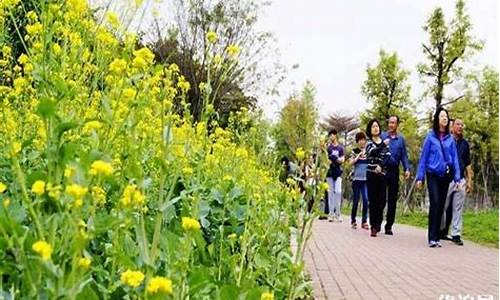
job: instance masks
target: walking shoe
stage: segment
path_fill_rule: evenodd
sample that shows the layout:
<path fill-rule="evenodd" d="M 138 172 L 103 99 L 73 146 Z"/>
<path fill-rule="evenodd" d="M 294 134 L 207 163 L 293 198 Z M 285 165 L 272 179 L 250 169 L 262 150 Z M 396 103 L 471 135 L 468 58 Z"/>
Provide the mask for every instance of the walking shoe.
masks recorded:
<path fill-rule="evenodd" d="M 342 223 L 343 221 L 343 220 L 339 215 L 337 218 L 336 216 L 336 220 L 338 223 Z"/>
<path fill-rule="evenodd" d="M 364 222 L 365 223 L 362 223 L 361 227 L 364 229 L 368 230 L 369 228 L 368 223 Z"/>
<path fill-rule="evenodd" d="M 319 218 L 319 220 L 326 220 L 327 218 L 327 216 L 325 215 L 320 215 Z"/>
<path fill-rule="evenodd" d="M 388 235 L 393 235 L 393 233 L 391 229 L 387 229 L 386 227 L 385 232 L 385 234 Z"/>
<path fill-rule="evenodd" d="M 371 233 L 370 236 L 372 237 L 376 237 L 377 236 L 377 232 L 376 228 L 372 227 L 371 229 Z"/>
<path fill-rule="evenodd" d="M 437 247 L 442 247 L 442 245 L 440 241 L 436 241 L 435 244 L 436 242 Z"/>
<path fill-rule="evenodd" d="M 440 237 L 441 240 L 450 240 L 451 242 L 452 238 L 450 236 L 445 233 L 442 233 Z"/>
<path fill-rule="evenodd" d="M 353 229 L 357 229 L 357 223 L 355 222 L 353 223 L 351 223 L 351 228 Z"/>
<path fill-rule="evenodd" d="M 328 220 L 329 222 L 333 222 L 334 220 L 334 218 L 330 216 L 329 215 Z"/>
<path fill-rule="evenodd" d="M 429 247 L 432 248 L 436 248 L 438 246 L 437 243 L 438 242 L 432 241 L 429 242 Z"/>
<path fill-rule="evenodd" d="M 463 246 L 464 243 L 463 242 L 460 237 L 461 236 L 452 236 L 452 242 L 456 244 L 456 245 Z"/>

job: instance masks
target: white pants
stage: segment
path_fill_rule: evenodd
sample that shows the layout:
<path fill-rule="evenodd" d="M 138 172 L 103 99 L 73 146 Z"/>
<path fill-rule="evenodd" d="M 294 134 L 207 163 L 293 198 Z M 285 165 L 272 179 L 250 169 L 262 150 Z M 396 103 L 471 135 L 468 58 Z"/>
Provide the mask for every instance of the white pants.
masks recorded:
<path fill-rule="evenodd" d="M 462 228 L 462 216 L 466 193 L 465 189 L 465 185 L 457 190 L 455 190 L 455 182 L 450 183 L 446 200 L 442 218 L 441 225 L 441 229 L 445 229 L 446 219 L 446 211 L 451 202 L 453 206 L 452 211 L 451 234 L 453 236 L 460 236 Z"/>
<path fill-rule="evenodd" d="M 340 213 L 342 194 L 342 179 L 343 178 L 339 177 L 335 180 L 334 181 L 332 177 L 327 177 L 327 182 L 329 186 L 328 194 L 329 216 L 332 217 L 340 217 Z"/>

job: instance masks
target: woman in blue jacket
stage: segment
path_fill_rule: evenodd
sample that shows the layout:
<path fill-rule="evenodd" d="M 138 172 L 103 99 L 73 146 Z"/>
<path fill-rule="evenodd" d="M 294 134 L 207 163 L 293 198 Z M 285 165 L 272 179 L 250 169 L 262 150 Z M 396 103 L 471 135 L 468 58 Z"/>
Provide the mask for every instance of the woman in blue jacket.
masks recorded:
<path fill-rule="evenodd" d="M 441 247 L 440 238 L 440 224 L 446 198 L 450 182 L 453 180 L 458 187 L 461 179 L 457 151 L 455 141 L 449 132 L 449 115 L 447 110 L 443 108 L 439 108 L 434 115 L 433 128 L 425 138 L 420 158 L 416 180 L 416 185 L 419 190 L 426 175 L 430 204 L 428 220 L 428 237 L 429 247 Z"/>

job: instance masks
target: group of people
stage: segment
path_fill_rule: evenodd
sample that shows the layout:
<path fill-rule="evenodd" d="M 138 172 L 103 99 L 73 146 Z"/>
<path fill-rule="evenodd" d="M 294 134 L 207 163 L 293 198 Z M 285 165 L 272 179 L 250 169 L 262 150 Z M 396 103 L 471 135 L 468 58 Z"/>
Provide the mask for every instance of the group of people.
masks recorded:
<path fill-rule="evenodd" d="M 326 149 L 330 163 L 327 175 L 327 182 L 329 187 L 325 212 L 330 222 L 341 221 L 340 212 L 342 197 L 342 164 L 347 162 L 353 166 L 352 179 L 353 200 L 351 214 L 351 225 L 354 230 L 358 227 L 356 219 L 360 197 L 362 202 L 361 228 L 370 230 L 370 236 L 375 237 L 381 231 L 384 210 L 387 205 L 386 221 L 384 227 L 384 234 L 393 235 L 393 225 L 395 220 L 400 178 L 400 165 L 403 165 L 404 177 L 407 181 L 411 175 L 405 139 L 398 131 L 399 117 L 393 114 L 387 121 L 387 131 L 382 132 L 380 122 L 375 118 L 368 122 L 365 132 L 358 132 L 355 136 L 356 146 L 349 155 L 344 154 L 344 148 L 339 143 L 336 129 L 328 131 L 329 142 Z M 428 235 L 429 248 L 442 247 L 441 239 L 451 240 L 458 245 L 464 245 L 461 239 L 462 215 L 466 193 L 472 191 L 472 173 L 469 143 L 463 137 L 464 122 L 459 119 L 451 120 L 447 109 L 439 108 L 434 115 L 433 126 L 424 140 L 416 174 L 416 188 L 421 189 L 426 178 L 429 198 Z M 451 225 L 451 237 L 447 236 Z"/>

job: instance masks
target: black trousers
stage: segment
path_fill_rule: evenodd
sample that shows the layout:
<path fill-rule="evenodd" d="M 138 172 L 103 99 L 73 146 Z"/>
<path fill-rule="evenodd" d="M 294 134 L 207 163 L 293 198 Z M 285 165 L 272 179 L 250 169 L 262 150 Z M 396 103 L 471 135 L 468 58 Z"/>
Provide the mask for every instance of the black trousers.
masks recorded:
<path fill-rule="evenodd" d="M 447 177 L 440 177 L 436 175 L 431 173 L 427 173 L 427 184 L 429 195 L 429 199 L 430 203 L 428 219 L 428 241 L 440 241 L 440 227 L 445 203 L 450 182 L 450 179 Z"/>
<path fill-rule="evenodd" d="M 367 172 L 367 184 L 369 204 L 369 216 L 370 226 L 380 231 L 381 225 L 383 218 L 383 212 L 385 204 L 386 194 L 387 185 L 385 176 L 380 174 L 376 174 L 372 172 Z"/>
<path fill-rule="evenodd" d="M 391 229 L 395 221 L 396 210 L 398 197 L 399 187 L 399 170 L 391 170 L 386 173 L 387 191 L 387 207 L 386 222 L 385 229 Z M 384 206 L 385 208 L 385 201 Z"/>

